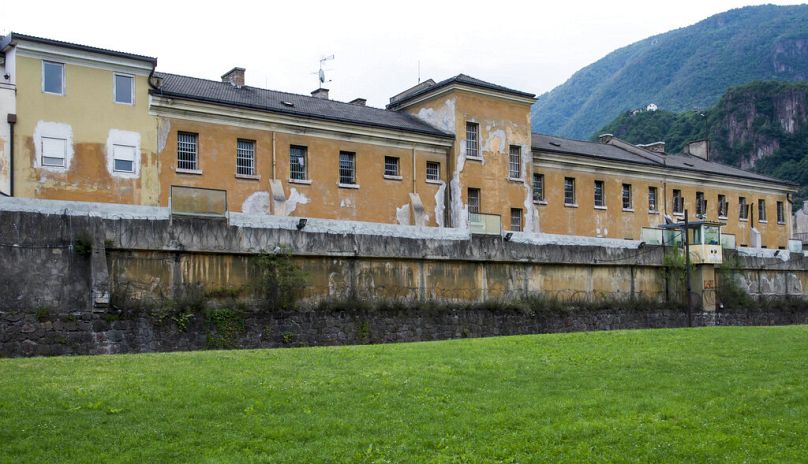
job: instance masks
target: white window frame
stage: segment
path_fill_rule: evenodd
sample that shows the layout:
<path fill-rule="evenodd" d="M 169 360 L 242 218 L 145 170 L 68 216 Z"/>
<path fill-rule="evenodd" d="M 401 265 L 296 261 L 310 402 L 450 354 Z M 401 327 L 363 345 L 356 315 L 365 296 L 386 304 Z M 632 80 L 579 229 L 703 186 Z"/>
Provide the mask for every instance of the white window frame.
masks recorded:
<path fill-rule="evenodd" d="M 480 126 L 477 122 L 466 121 L 466 158 L 479 159 L 482 157 L 480 151 Z M 474 137 L 470 137 L 473 133 Z"/>
<path fill-rule="evenodd" d="M 718 194 L 718 215 L 719 219 L 727 219 L 728 214 L 729 206 L 726 195 L 722 194 Z"/>
<path fill-rule="evenodd" d="M 113 99 L 114 103 L 119 104 L 130 106 L 134 106 L 135 102 L 135 76 L 130 74 L 114 72 L 113 75 Z M 130 102 L 122 102 L 117 100 L 117 76 L 129 78 L 131 80 L 130 95 Z"/>
<path fill-rule="evenodd" d="M 177 172 L 194 173 L 201 173 L 199 154 L 199 134 L 191 132 L 178 131 L 177 136 Z M 193 151 L 187 150 L 182 150 L 180 143 L 190 144 L 190 141 L 182 141 L 179 139 L 183 136 L 193 137 Z M 193 159 L 181 159 L 180 154 L 182 153 L 188 155 L 193 155 Z M 180 162 L 189 163 L 193 162 L 193 167 L 180 167 Z"/>
<path fill-rule="evenodd" d="M 746 197 L 740 197 L 738 202 L 739 206 L 739 221 L 748 221 L 749 215 L 749 205 L 747 202 Z"/>
<path fill-rule="evenodd" d="M 41 139 L 41 158 L 40 160 L 41 166 L 49 168 L 66 168 L 67 148 L 68 140 L 63 138 L 42 136 Z M 57 141 L 62 143 L 62 152 L 60 156 L 47 156 L 51 153 L 46 153 L 46 141 Z M 45 158 L 56 159 L 61 159 L 61 164 L 56 164 L 46 163 Z"/>
<path fill-rule="evenodd" d="M 356 167 L 356 153 L 347 151 L 339 151 L 339 168 L 338 173 L 339 179 L 338 186 L 355 187 L 358 185 Z M 343 182 L 343 180 L 349 180 L 349 182 Z M 346 178 L 350 174 L 350 179 Z"/>
<path fill-rule="evenodd" d="M 307 146 L 299 145 L 290 145 L 289 151 L 290 155 L 290 164 L 289 179 L 293 182 L 306 182 L 309 180 L 308 159 L 308 150 Z M 302 158 L 303 162 L 302 166 L 298 162 L 298 167 L 302 169 L 292 169 L 294 161 Z M 293 154 L 297 149 L 298 153 L 293 156 Z"/>
<path fill-rule="evenodd" d="M 564 177 L 564 202 L 565 206 L 577 206 L 576 199 L 576 186 L 575 188 L 576 179 L 573 177 Z M 569 181 L 571 197 L 572 202 L 566 201 L 568 200 L 567 195 L 567 186 Z"/>
<path fill-rule="evenodd" d="M 384 178 L 390 179 L 401 180 L 402 176 L 400 174 L 400 158 L 392 156 L 384 156 Z M 390 169 L 388 172 L 388 168 Z"/>
<path fill-rule="evenodd" d="M 593 191 L 593 197 L 594 207 L 598 209 L 606 209 L 605 190 L 605 182 L 602 180 L 594 180 Z"/>
<path fill-rule="evenodd" d="M 672 211 L 674 215 L 684 215 L 684 198 L 680 189 L 672 189 Z"/>
<path fill-rule="evenodd" d="M 510 221 L 510 225 L 511 231 L 521 232 L 523 227 L 523 212 L 521 208 L 511 208 Z"/>
<path fill-rule="evenodd" d="M 654 213 L 658 213 L 658 191 L 657 187 L 653 186 L 649 186 L 648 193 L 649 212 Z"/>
<path fill-rule="evenodd" d="M 622 184 L 621 195 L 622 210 L 626 211 L 634 211 L 633 206 L 633 199 L 632 184 Z"/>
<path fill-rule="evenodd" d="M 758 222 L 763 223 L 767 223 L 766 199 L 758 199 Z"/>
<path fill-rule="evenodd" d="M 120 144 L 113 144 L 113 156 L 112 162 L 113 172 L 129 173 L 133 174 L 137 172 L 137 168 L 135 164 L 137 158 L 137 154 L 136 152 L 137 148 L 136 146 Z M 132 157 L 131 159 L 127 159 L 123 157 L 116 157 L 117 152 L 116 148 L 131 148 Z M 116 160 L 126 161 L 130 161 L 132 164 L 132 170 L 127 170 L 117 169 L 116 164 Z"/>
<path fill-rule="evenodd" d="M 41 88 L 42 92 L 51 95 L 65 96 L 66 80 L 65 64 L 63 63 L 45 60 L 42 60 L 41 77 Z M 45 70 L 46 64 L 55 65 L 59 65 L 61 69 L 61 91 L 57 93 L 45 90 Z"/>
<path fill-rule="evenodd" d="M 784 202 L 780 201 L 777 201 L 776 204 L 777 210 L 776 215 L 777 213 L 777 224 L 785 224 L 785 215 Z"/>
<path fill-rule="evenodd" d="M 543 173 L 534 173 L 533 176 L 532 190 L 534 203 L 546 203 L 545 199 L 544 188 L 544 182 L 545 178 Z"/>

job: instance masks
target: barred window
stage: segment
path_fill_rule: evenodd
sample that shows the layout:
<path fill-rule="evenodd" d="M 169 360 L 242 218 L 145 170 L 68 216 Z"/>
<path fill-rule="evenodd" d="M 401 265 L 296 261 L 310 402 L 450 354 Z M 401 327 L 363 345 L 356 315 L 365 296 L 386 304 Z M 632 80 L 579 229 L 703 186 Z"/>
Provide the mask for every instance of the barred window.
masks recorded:
<path fill-rule="evenodd" d="M 725 195 L 719 193 L 718 198 L 718 216 L 721 218 L 726 218 L 728 214 L 728 203 Z"/>
<path fill-rule="evenodd" d="M 395 157 L 385 156 L 384 175 L 387 176 L 399 176 L 399 158 Z"/>
<path fill-rule="evenodd" d="M 784 209 L 784 204 L 781 200 L 776 203 L 777 209 L 777 223 L 780 224 L 784 224 L 785 222 Z"/>
<path fill-rule="evenodd" d="M 193 170 L 197 170 L 199 165 L 198 160 L 198 134 L 194 133 L 178 132 L 177 151 L 178 155 L 177 169 Z"/>
<path fill-rule="evenodd" d="M 706 214 L 706 203 L 703 192 L 696 192 L 696 215 L 701 216 Z"/>
<path fill-rule="evenodd" d="M 606 207 L 605 201 L 605 197 L 604 192 L 605 188 L 604 185 L 604 181 L 600 180 L 594 180 L 594 205 L 597 207 Z"/>
<path fill-rule="evenodd" d="M 767 221 L 766 206 L 765 200 L 763 199 L 759 199 L 758 202 L 758 220 L 761 221 Z"/>
<path fill-rule="evenodd" d="M 632 192 L 632 188 L 631 184 L 622 184 L 622 208 L 628 210 L 633 209 Z"/>
<path fill-rule="evenodd" d="M 466 122 L 466 157 L 480 157 L 479 148 L 479 124 L 471 122 Z"/>
<path fill-rule="evenodd" d="M 517 146 L 511 145 L 509 151 L 509 177 L 515 179 L 521 178 L 521 147 Z"/>
<path fill-rule="evenodd" d="M 649 203 L 648 210 L 651 212 L 657 212 L 657 187 L 649 187 L 648 194 L 648 205 Z"/>
<path fill-rule="evenodd" d="M 426 180 L 440 180 L 440 162 L 426 161 Z"/>
<path fill-rule="evenodd" d="M 682 195 L 681 190 L 675 189 L 673 191 L 673 214 L 684 214 L 684 200 Z"/>
<path fill-rule="evenodd" d="M 255 141 L 245 140 L 238 139 L 237 143 L 236 164 L 236 174 L 239 175 L 256 176 L 255 148 Z"/>
<path fill-rule="evenodd" d="M 474 188 L 468 188 L 468 213 L 479 214 L 480 212 L 481 206 L 481 198 L 480 189 Z"/>
<path fill-rule="evenodd" d="M 539 202 L 544 201 L 544 175 L 535 173 L 533 175 L 533 202 Z"/>
<path fill-rule="evenodd" d="M 575 179 L 567 177 L 564 181 L 564 199 L 565 205 L 575 205 Z"/>
<path fill-rule="evenodd" d="M 522 208 L 511 208 L 511 231 L 522 231 Z"/>
<path fill-rule="evenodd" d="M 295 180 L 308 180 L 307 167 L 307 147 L 291 145 L 290 148 L 290 179 Z"/>
<path fill-rule="evenodd" d="M 748 205 L 745 197 L 739 197 L 739 219 L 746 220 L 748 219 L 749 211 Z"/>
<path fill-rule="evenodd" d="M 339 184 L 356 184 L 355 157 L 355 153 L 351 152 L 340 152 L 339 159 Z"/>

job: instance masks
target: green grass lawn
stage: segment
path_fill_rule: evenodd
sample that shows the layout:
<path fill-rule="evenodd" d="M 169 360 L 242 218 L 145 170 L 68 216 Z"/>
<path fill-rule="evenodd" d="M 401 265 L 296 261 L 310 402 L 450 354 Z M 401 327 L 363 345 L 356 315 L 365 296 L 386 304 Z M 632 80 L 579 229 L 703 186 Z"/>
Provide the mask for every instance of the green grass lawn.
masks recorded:
<path fill-rule="evenodd" d="M 808 462 L 808 326 L 760 328 L 713 328 L 601 332 L 509 337 L 391 345 L 0 360 L 0 463 L 98 462 L 191 462 L 214 463 L 239 462 L 629 462 Z"/>

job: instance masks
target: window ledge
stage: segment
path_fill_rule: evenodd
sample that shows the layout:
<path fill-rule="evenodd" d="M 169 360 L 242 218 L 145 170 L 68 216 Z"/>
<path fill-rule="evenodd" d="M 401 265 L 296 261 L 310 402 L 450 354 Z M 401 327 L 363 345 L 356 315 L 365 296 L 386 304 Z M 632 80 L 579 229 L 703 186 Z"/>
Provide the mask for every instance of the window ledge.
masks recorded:
<path fill-rule="evenodd" d="M 124 102 L 114 101 L 114 103 L 118 105 L 122 105 L 131 107 L 134 106 L 134 102 Z"/>
<path fill-rule="evenodd" d="M 337 183 L 338 187 L 341 188 L 354 189 L 358 189 L 360 188 L 359 184 L 351 184 Z"/>
<path fill-rule="evenodd" d="M 632 208 L 622 208 L 622 211 L 625 212 L 632 212 L 632 213 L 636 211 Z"/>
<path fill-rule="evenodd" d="M 728 217 L 726 216 L 718 216 L 719 221 L 720 220 L 724 220 L 724 221 L 728 220 Z"/>
<path fill-rule="evenodd" d="M 239 174 L 235 174 L 236 179 L 251 180 L 260 180 L 260 176 L 255 175 Z"/>
<path fill-rule="evenodd" d="M 648 210 L 648 214 L 660 215 L 659 214 L 661 213 L 657 210 Z"/>
<path fill-rule="evenodd" d="M 540 200 L 538 201 L 533 201 L 534 204 L 541 205 L 546 205 L 549 203 L 545 200 Z"/>
<path fill-rule="evenodd" d="M 520 183 L 524 183 L 524 180 L 521 178 L 516 178 L 508 176 L 507 178 L 506 176 L 506 180 L 510 182 Z"/>
<path fill-rule="evenodd" d="M 777 224 L 780 225 L 785 225 L 785 222 L 778 221 Z"/>
<path fill-rule="evenodd" d="M 176 173 L 181 174 L 182 174 L 202 175 L 204 171 L 200 170 L 196 169 L 196 170 L 192 169 L 188 169 L 176 168 Z"/>
<path fill-rule="evenodd" d="M 464 158 L 467 160 L 479 161 L 481 162 L 483 161 L 483 157 L 481 156 L 468 156 L 468 155 Z"/>
<path fill-rule="evenodd" d="M 674 216 L 679 217 L 684 217 L 684 213 L 676 212 L 675 212 L 671 214 Z"/>
<path fill-rule="evenodd" d="M 288 180 L 287 178 L 288 183 L 296 184 L 311 185 L 313 180 L 309 179 L 293 179 L 289 178 Z"/>
<path fill-rule="evenodd" d="M 758 220 L 758 223 L 761 224 L 766 224 L 769 222 L 766 220 Z"/>
<path fill-rule="evenodd" d="M 394 180 L 399 181 L 403 180 L 403 176 L 395 175 L 389 175 L 385 174 L 384 176 L 383 174 L 384 179 L 390 180 Z"/>
<path fill-rule="evenodd" d="M 566 203 L 564 205 L 565 207 L 574 208 L 578 208 L 578 204 L 574 204 Z"/>
<path fill-rule="evenodd" d="M 739 222 L 748 222 L 748 218 L 739 218 Z"/>
<path fill-rule="evenodd" d="M 608 209 L 607 206 L 594 205 L 594 209 L 599 210 L 606 210 Z"/>
<path fill-rule="evenodd" d="M 444 183 L 442 180 L 434 179 L 426 179 L 425 182 L 431 184 L 435 184 L 440 185 Z"/>

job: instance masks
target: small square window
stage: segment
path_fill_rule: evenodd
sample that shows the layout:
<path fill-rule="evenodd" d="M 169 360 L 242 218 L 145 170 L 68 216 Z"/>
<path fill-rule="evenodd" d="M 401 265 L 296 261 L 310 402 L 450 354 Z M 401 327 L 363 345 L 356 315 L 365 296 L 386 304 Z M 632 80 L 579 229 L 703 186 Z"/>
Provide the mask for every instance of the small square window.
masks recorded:
<path fill-rule="evenodd" d="M 64 64 L 52 62 L 43 61 L 43 66 L 42 75 L 43 81 L 42 86 L 43 92 L 58 95 L 64 95 Z"/>
<path fill-rule="evenodd" d="M 440 180 L 440 162 L 426 161 L 426 180 L 432 180 L 436 181 Z"/>
<path fill-rule="evenodd" d="M 395 157 L 385 156 L 384 175 L 387 176 L 399 176 L 399 158 Z"/>
<path fill-rule="evenodd" d="M 125 75 L 116 73 L 114 76 L 114 96 L 116 103 L 129 104 L 134 104 L 134 80 L 133 76 Z"/>
<path fill-rule="evenodd" d="M 67 148 L 67 140 L 65 139 L 46 137 L 42 137 L 41 141 L 42 145 L 42 158 L 41 162 L 43 166 L 64 167 Z"/>
<path fill-rule="evenodd" d="M 134 167 L 135 153 L 136 147 L 132 146 L 118 145 L 113 145 L 113 171 L 134 173 Z"/>

